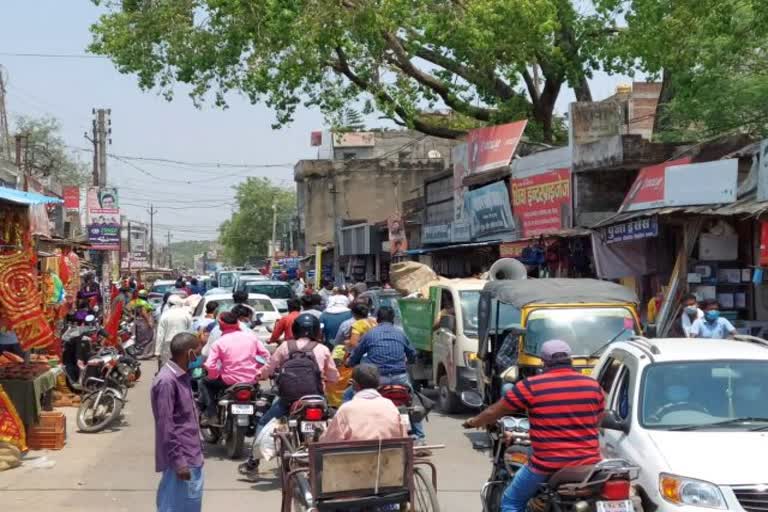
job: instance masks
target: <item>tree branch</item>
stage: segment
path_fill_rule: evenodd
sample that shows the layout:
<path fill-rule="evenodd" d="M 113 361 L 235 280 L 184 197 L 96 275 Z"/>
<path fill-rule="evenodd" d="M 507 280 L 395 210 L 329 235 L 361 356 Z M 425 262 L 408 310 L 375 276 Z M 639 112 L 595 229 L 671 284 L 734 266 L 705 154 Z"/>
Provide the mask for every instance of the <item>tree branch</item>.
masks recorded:
<path fill-rule="evenodd" d="M 533 78 L 530 74 L 527 69 L 525 69 L 520 73 L 525 83 L 529 93 L 534 109 L 540 101 L 540 95 L 539 90 Z"/>

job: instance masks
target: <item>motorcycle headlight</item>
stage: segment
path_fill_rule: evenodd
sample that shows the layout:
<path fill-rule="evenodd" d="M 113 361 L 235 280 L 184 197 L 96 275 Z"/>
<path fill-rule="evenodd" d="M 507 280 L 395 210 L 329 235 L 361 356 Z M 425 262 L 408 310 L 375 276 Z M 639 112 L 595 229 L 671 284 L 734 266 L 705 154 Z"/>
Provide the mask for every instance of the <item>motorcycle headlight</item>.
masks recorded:
<path fill-rule="evenodd" d="M 679 505 L 686 505 L 716 509 L 727 509 L 727 505 L 720 489 L 714 484 L 704 481 L 667 474 L 660 474 L 659 489 L 662 496 L 666 501 Z"/>

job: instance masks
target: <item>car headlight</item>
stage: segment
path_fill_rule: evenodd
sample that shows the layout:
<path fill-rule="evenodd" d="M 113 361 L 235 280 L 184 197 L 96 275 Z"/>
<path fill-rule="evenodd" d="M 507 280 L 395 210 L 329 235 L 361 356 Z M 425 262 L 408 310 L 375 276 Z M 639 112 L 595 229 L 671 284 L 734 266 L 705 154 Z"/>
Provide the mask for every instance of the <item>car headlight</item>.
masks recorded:
<path fill-rule="evenodd" d="M 727 509 L 725 500 L 719 488 L 714 484 L 704 481 L 667 474 L 661 474 L 659 484 L 660 493 L 665 500 L 674 504 L 681 505 L 686 505 L 717 509 Z"/>
<path fill-rule="evenodd" d="M 478 360 L 478 356 L 476 352 L 471 352 L 467 351 L 469 352 L 463 352 L 464 361 L 466 367 L 474 368 Z"/>

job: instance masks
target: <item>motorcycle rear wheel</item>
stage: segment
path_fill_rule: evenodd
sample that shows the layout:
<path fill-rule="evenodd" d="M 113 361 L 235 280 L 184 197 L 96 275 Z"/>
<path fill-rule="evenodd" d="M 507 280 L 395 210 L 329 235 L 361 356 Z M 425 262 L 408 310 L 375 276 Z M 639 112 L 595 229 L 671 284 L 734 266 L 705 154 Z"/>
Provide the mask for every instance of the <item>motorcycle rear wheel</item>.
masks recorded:
<path fill-rule="evenodd" d="M 88 433 L 94 433 L 103 430 L 119 417 L 123 406 L 123 402 L 110 393 L 103 393 L 97 405 L 96 400 L 98 393 L 93 393 L 84 397 L 78 409 L 76 418 L 78 428 L 81 432 Z"/>
<path fill-rule="evenodd" d="M 228 431 L 225 442 L 227 457 L 231 459 L 237 459 L 241 457 L 243 451 L 245 436 L 245 428 L 244 428 L 232 423 L 233 419 L 230 419 L 230 424 L 226 427 Z"/>

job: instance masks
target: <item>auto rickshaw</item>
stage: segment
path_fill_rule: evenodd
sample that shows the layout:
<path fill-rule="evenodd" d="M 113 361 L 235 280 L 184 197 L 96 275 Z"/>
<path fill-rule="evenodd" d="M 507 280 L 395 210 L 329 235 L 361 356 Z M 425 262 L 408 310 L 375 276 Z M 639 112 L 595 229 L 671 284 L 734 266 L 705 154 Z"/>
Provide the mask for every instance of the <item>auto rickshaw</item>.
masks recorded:
<path fill-rule="evenodd" d="M 578 279 L 553 278 L 545 279 L 493 279 L 493 275 L 481 292 L 478 310 L 479 337 L 478 354 L 478 387 L 485 403 L 492 403 L 500 397 L 502 385 L 506 382 L 514 382 L 542 371 L 543 363 L 539 355 L 542 344 L 550 339 L 562 339 L 572 347 L 574 367 L 585 374 L 589 374 L 605 348 L 614 341 L 629 339 L 642 332 L 637 311 L 638 299 L 633 291 L 613 282 L 582 278 Z M 509 341 L 503 348 L 505 357 L 498 358 L 505 340 Z"/>

